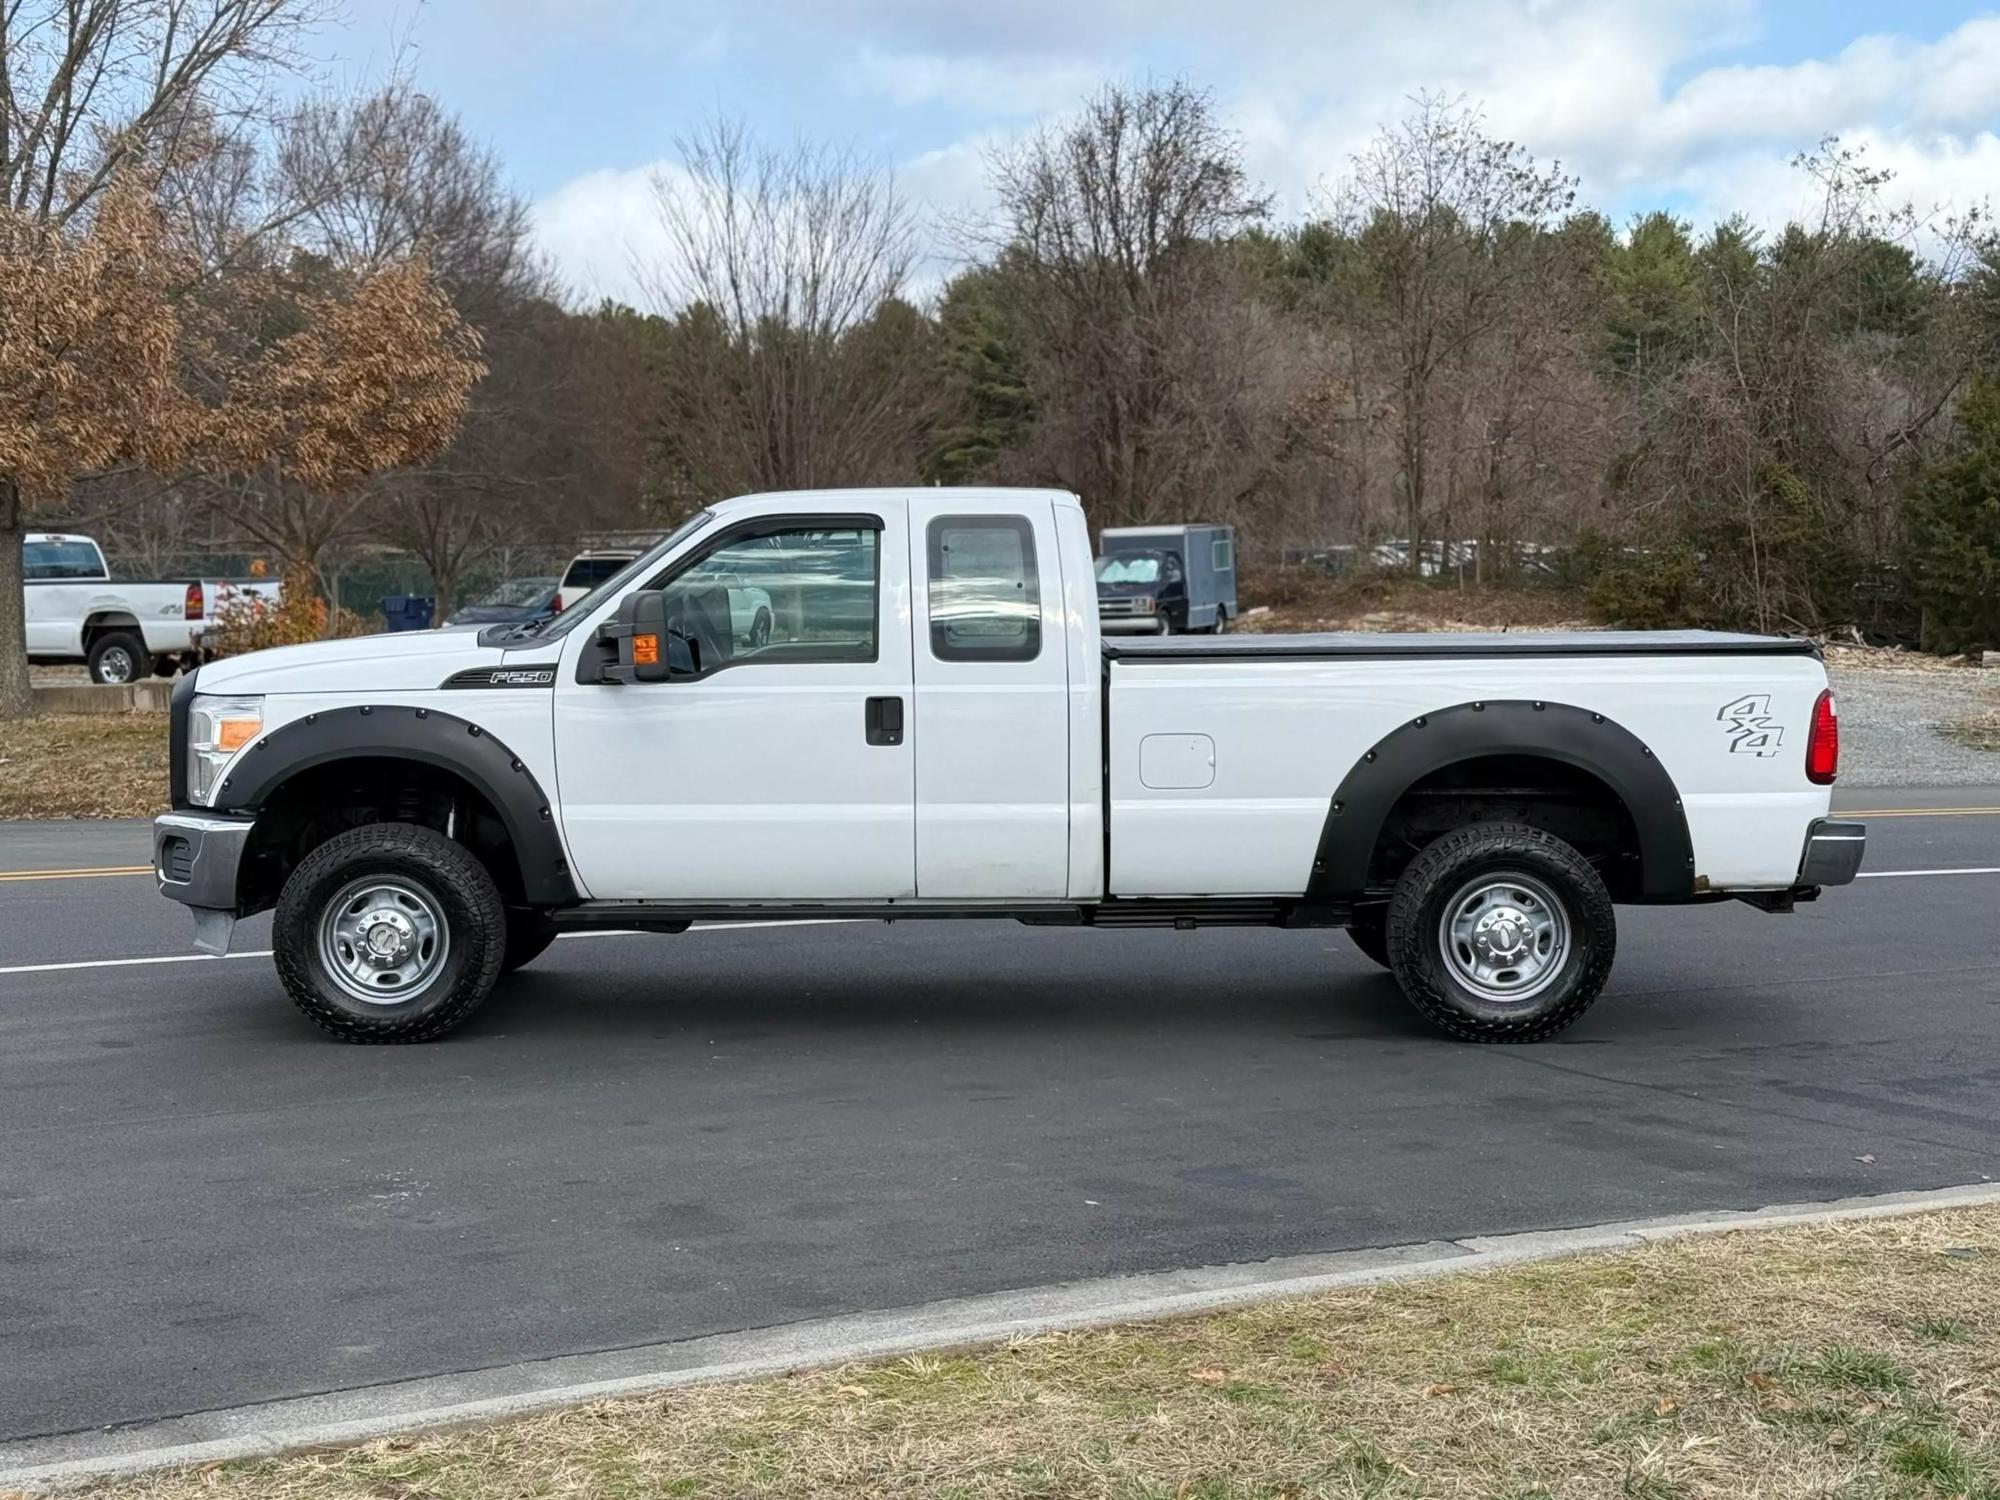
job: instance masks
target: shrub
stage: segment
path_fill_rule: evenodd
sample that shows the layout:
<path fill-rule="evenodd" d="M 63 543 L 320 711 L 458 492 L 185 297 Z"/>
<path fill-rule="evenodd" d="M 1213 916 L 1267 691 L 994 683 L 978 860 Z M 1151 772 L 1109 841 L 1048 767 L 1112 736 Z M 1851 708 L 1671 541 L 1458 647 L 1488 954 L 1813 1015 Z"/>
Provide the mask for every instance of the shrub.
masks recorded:
<path fill-rule="evenodd" d="M 229 594 L 218 608 L 202 644 L 217 655 L 234 655 L 252 651 L 370 633 L 367 621 L 347 610 L 331 610 L 319 594 L 313 570 L 307 565 L 288 568 L 281 581 L 279 599 L 275 604 L 262 596 L 245 592 Z"/>

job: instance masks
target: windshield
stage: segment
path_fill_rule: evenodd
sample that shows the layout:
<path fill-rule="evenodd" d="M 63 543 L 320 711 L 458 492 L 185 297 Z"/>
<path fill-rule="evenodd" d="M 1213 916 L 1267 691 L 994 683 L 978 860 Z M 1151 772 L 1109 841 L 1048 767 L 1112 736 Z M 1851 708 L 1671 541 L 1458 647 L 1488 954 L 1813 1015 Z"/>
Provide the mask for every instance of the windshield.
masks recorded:
<path fill-rule="evenodd" d="M 1154 553 L 1141 553 L 1110 556 L 1098 559 L 1096 573 L 1098 582 L 1112 584 L 1150 584 L 1158 581 L 1161 570 L 1161 555 Z"/>
<path fill-rule="evenodd" d="M 667 552 L 711 521 L 714 513 L 705 509 L 695 513 L 653 547 L 631 560 L 582 598 L 551 617 L 543 617 L 529 624 L 510 628 L 510 640 L 551 640 L 560 638 L 576 627 L 592 609 L 595 601 L 622 588 L 628 580 L 649 568 Z"/>
<path fill-rule="evenodd" d="M 81 540 L 26 541 L 23 545 L 23 566 L 25 580 L 99 579 L 105 577 L 105 569 L 97 548 L 92 542 Z"/>
<path fill-rule="evenodd" d="M 510 580 L 476 601 L 477 607 L 526 607 L 542 603 L 555 588 L 558 581 L 553 577 L 529 577 Z"/>

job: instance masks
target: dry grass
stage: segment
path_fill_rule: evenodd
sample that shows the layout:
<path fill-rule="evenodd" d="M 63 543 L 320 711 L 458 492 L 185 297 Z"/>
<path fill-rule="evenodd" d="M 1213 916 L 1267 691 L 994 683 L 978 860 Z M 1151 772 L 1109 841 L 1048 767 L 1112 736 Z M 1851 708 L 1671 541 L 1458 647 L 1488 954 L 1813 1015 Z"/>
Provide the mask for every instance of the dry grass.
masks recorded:
<path fill-rule="evenodd" d="M 1961 715 L 1947 720 L 1939 726 L 1944 734 L 1976 750 L 2000 752 L 2000 707 Z"/>
<path fill-rule="evenodd" d="M 1361 572 L 1334 578 L 1302 569 L 1246 571 L 1240 581 L 1240 599 L 1244 610 L 1265 606 L 1269 613 L 1243 618 L 1242 628 L 1267 633 L 1338 630 L 1470 630 L 1587 628 L 1582 598 L 1573 592 L 1554 588 L 1521 588 L 1433 583 L 1387 572 Z"/>
<path fill-rule="evenodd" d="M 806 1496 L 1381 1497 L 1851 1497 L 1856 1500 L 2000 1496 L 2000 1208 L 1711 1237 L 1494 1273 L 1354 1291 L 1176 1322 L 1030 1339 L 980 1354 L 925 1357 L 583 1407 L 520 1422 L 95 1486 L 97 1500 L 508 1500 L 522 1496 Z"/>
<path fill-rule="evenodd" d="M 168 717 L 158 712 L 109 715 L 44 715 L 26 720 L 0 721 L 0 819 L 149 817 L 165 809 L 168 801 Z"/>
<path fill-rule="evenodd" d="M 1935 675 L 1955 675 L 1981 671 L 1982 667 L 1962 656 L 1937 655 L 1896 647 L 1879 647 L 1829 642 L 1824 647 L 1827 666 L 1850 670 L 1867 670 L 1894 674 Z"/>

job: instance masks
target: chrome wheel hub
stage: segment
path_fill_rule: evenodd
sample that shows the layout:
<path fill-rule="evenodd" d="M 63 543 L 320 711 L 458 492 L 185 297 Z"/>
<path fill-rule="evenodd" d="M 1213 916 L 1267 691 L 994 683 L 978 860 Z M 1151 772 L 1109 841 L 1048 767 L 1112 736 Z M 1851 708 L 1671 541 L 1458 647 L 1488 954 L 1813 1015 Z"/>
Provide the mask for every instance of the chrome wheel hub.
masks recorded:
<path fill-rule="evenodd" d="M 441 970 L 448 952 L 449 935 L 437 898 L 417 881 L 371 875 L 349 883 L 325 906 L 319 926 L 319 955 L 331 979 L 350 996 L 370 1005 L 402 1004 L 428 988 Z"/>
<path fill-rule="evenodd" d="M 1570 930 L 1567 912 L 1553 892 L 1540 881 L 1519 874 L 1483 875 L 1464 885 L 1444 906 L 1440 922 L 1440 947 L 1448 968 L 1461 984 L 1490 1001 L 1525 1001 L 1548 987 L 1560 972 L 1568 955 Z"/>

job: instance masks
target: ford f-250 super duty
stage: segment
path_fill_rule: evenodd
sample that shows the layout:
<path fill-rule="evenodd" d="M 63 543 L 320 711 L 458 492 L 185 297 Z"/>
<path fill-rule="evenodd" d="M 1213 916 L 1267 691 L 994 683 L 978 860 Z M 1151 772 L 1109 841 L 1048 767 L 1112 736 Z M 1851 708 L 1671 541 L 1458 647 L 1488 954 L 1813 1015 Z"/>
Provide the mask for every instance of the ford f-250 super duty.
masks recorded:
<path fill-rule="evenodd" d="M 985 917 L 1066 925 L 1344 927 L 1432 1022 L 1470 1041 L 1532 1041 L 1566 1027 L 1598 997 L 1614 957 L 1614 904 L 1742 900 L 1778 912 L 1856 875 L 1865 830 L 1828 817 L 1838 729 L 1818 651 L 1806 640 L 1712 633 L 1242 636 L 1101 642 L 1089 534 L 1074 496 L 1039 491 L 909 489 L 749 496 L 704 510 L 553 621 L 282 648 L 211 664 L 178 685 L 171 714 L 173 811 L 156 820 L 155 859 L 162 892 L 194 908 L 198 947 L 225 952 L 234 921 L 273 906 L 275 966 L 290 997 L 329 1033 L 353 1041 L 427 1040 L 464 1022 L 498 981 L 567 931 L 601 927 L 679 932 L 700 919 Z M 769 628 L 746 632 L 731 591 L 753 588 L 769 602 Z"/>

